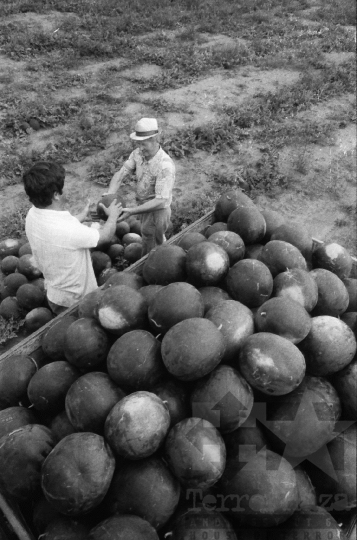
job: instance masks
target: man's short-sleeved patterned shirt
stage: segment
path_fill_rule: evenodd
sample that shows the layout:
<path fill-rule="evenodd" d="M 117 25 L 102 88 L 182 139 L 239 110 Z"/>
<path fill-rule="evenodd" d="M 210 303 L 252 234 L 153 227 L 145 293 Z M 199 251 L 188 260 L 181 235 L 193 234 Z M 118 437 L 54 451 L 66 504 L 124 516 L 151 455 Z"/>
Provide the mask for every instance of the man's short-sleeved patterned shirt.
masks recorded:
<path fill-rule="evenodd" d="M 165 207 L 170 207 L 172 200 L 172 192 L 175 180 L 175 164 L 169 155 L 160 147 L 160 148 L 153 158 L 146 160 L 142 154 L 139 148 L 135 149 L 130 155 L 128 159 L 124 164 L 125 168 L 132 172 L 136 171 L 137 185 L 136 196 L 138 203 L 142 204 L 147 201 L 156 198 L 165 199 Z"/>

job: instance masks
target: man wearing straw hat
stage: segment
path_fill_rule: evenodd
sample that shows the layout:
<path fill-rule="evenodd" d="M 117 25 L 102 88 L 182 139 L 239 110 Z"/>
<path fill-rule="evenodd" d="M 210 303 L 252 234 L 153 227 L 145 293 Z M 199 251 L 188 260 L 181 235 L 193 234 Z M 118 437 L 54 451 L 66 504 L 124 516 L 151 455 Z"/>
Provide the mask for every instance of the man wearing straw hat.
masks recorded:
<path fill-rule="evenodd" d="M 119 221 L 125 220 L 131 215 L 140 215 L 141 221 L 141 232 L 143 243 L 142 256 L 146 255 L 152 248 L 165 242 L 165 233 L 169 226 L 171 213 L 172 191 L 175 180 L 175 166 L 173 161 L 167 153 L 160 147 L 158 126 L 156 118 L 143 118 L 137 122 L 134 132 L 130 134 L 130 138 L 136 143 L 137 147 L 131 154 L 120 170 L 113 176 L 107 193 L 113 194 L 117 192 L 124 178 L 135 171 L 137 181 L 136 198 L 137 206 L 130 208 L 123 208 L 124 214 Z"/>

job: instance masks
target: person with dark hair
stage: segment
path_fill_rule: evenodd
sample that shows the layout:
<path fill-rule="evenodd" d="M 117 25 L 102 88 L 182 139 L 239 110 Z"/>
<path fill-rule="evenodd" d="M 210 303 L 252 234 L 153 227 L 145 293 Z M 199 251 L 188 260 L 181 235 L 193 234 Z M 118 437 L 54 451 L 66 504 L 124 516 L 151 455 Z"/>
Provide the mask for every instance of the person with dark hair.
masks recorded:
<path fill-rule="evenodd" d="M 64 209 L 65 199 L 63 192 L 65 177 L 65 169 L 57 163 L 45 162 L 38 162 L 23 174 L 23 180 L 25 191 L 33 205 L 26 216 L 25 231 L 31 247 L 35 263 L 44 275 L 48 304 L 54 313 L 58 314 L 66 309 L 97 288 L 97 284 L 93 269 L 89 250 L 99 244 L 110 241 L 114 234 L 117 220 L 122 212 L 121 206 L 114 201 L 108 208 L 102 205 L 108 219 L 100 231 L 82 224 L 88 214 L 90 201 L 79 215 L 74 216 Z"/>

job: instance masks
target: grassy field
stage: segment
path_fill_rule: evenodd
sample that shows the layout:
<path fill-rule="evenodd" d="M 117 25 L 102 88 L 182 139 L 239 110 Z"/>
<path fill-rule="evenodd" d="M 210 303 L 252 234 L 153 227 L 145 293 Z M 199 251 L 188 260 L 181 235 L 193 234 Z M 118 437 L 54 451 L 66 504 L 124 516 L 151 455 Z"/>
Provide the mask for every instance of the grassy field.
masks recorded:
<path fill-rule="evenodd" d="M 28 204 L 21 183 L 22 171 L 38 159 L 52 159 L 64 164 L 67 172 L 66 187 L 70 210 L 79 211 L 88 196 L 95 203 L 132 148 L 128 134 L 139 117 L 156 115 L 162 130 L 162 145 L 176 161 L 177 173 L 173 209 L 173 232 L 178 232 L 209 209 L 222 191 L 230 187 L 244 187 L 261 208 L 269 207 L 279 211 L 288 219 L 305 225 L 314 237 L 338 241 L 356 255 L 356 218 L 355 45 L 355 0 L 223 0 L 218 3 L 211 0 L 2 0 L 0 12 L 0 239 L 21 236 Z M 133 197 L 134 186 L 132 178 L 125 187 L 128 198 Z"/>

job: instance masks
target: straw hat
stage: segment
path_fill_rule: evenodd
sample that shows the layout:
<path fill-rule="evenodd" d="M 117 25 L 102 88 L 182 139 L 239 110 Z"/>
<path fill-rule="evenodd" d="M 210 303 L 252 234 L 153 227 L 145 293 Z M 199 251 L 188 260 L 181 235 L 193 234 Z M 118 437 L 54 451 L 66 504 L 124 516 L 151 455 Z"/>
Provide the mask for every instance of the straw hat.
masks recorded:
<path fill-rule="evenodd" d="M 135 127 L 135 131 L 129 135 L 132 140 L 145 140 L 155 136 L 159 133 L 157 121 L 155 118 L 142 118 L 136 123 Z"/>

